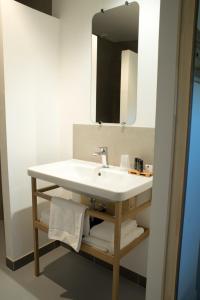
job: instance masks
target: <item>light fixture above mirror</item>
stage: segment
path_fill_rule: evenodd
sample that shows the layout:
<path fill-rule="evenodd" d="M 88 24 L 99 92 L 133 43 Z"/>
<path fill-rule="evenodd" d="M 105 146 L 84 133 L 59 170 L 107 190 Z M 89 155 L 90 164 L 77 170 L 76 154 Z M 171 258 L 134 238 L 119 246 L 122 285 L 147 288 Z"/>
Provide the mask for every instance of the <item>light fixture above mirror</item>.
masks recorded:
<path fill-rule="evenodd" d="M 136 119 L 137 105 L 137 84 L 138 62 L 139 8 L 138 3 L 134 2 L 128 5 L 119 6 L 109 10 L 103 10 L 94 16 L 92 24 L 92 81 L 91 104 L 92 121 L 96 123 L 118 123 L 130 125 L 134 123 Z"/>

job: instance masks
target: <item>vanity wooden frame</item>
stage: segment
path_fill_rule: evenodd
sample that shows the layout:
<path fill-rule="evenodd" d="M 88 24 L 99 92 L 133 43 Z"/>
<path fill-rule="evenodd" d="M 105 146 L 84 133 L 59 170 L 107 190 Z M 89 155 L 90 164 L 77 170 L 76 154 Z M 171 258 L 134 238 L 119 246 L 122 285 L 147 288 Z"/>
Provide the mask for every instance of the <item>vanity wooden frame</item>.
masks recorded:
<path fill-rule="evenodd" d="M 82 243 L 81 247 L 81 251 L 82 251 L 112 265 L 113 267 L 113 277 L 112 296 L 112 300 L 119 300 L 119 284 L 120 266 L 120 262 L 121 258 L 127 254 L 149 236 L 149 229 L 147 228 L 144 229 L 144 233 L 138 238 L 133 241 L 122 249 L 120 249 L 121 231 L 121 223 L 127 219 L 135 217 L 139 213 L 151 206 L 151 199 L 142 204 L 137 205 L 137 200 L 135 200 L 135 205 L 124 213 L 122 209 L 122 205 L 125 201 L 121 202 L 115 202 L 115 211 L 114 215 L 90 209 L 88 209 L 86 213 L 90 216 L 99 218 L 99 219 L 111 222 L 115 224 L 114 247 L 114 255 L 106 253 L 84 243 Z M 50 202 L 53 197 L 45 193 L 47 192 L 61 187 L 57 185 L 53 185 L 45 188 L 37 189 L 37 179 L 33 177 L 31 178 L 32 186 L 32 202 L 33 224 L 34 248 L 35 275 L 36 276 L 40 276 L 39 252 L 39 248 L 38 231 L 41 230 L 48 233 L 48 226 L 40 221 L 38 218 L 37 202 L 38 198 L 42 198 Z M 126 202 L 132 201 L 131 199 Z"/>

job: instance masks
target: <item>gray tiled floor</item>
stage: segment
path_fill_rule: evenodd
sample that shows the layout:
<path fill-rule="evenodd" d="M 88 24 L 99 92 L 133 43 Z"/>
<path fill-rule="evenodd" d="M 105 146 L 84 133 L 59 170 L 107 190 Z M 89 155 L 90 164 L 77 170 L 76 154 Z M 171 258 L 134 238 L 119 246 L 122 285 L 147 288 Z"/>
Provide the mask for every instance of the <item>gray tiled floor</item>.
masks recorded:
<path fill-rule="evenodd" d="M 46 255 L 41 258 L 41 268 L 43 272 L 41 276 L 36 279 L 33 275 L 33 263 L 31 263 L 17 271 L 13 272 L 7 269 L 4 262 L 5 258 L 3 238 L 3 231 L 2 224 L 0 224 L 0 299 L 3 300 L 33 300 L 37 299 L 44 300 L 55 300 L 59 299 L 76 300 L 110 300 L 111 298 L 112 272 L 100 266 L 96 265 L 84 258 L 68 251 L 61 247 Z M 121 277 L 120 282 L 120 300 L 145 300 L 145 289 Z"/>

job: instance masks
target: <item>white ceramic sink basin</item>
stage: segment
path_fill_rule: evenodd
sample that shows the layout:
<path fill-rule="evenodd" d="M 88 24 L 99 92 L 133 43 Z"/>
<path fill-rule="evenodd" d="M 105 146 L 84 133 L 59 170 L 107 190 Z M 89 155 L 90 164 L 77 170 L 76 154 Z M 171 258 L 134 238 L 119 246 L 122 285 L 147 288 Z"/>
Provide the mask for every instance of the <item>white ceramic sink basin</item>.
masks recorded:
<path fill-rule="evenodd" d="M 131 175 L 117 167 L 110 166 L 108 169 L 101 168 L 101 164 L 73 159 L 66 161 L 60 162 L 37 166 L 29 168 L 27 173 L 32 177 L 40 179 L 56 184 L 64 188 L 75 192 L 84 194 L 89 196 L 116 202 L 117 201 L 124 201 L 139 194 L 152 187 L 152 177 L 144 177 L 135 175 Z"/>

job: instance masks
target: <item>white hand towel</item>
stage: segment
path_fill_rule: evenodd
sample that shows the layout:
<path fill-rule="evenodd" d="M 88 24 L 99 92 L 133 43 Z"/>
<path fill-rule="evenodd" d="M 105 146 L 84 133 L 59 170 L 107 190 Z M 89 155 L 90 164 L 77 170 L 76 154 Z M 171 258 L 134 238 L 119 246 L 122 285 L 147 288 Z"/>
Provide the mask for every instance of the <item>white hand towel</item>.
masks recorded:
<path fill-rule="evenodd" d="M 50 214 L 50 204 L 49 207 L 46 208 L 41 210 L 41 212 L 39 212 L 39 220 L 43 223 L 49 226 Z M 83 232 L 83 236 L 85 236 L 89 235 L 90 231 L 90 223 L 89 216 L 85 215 L 84 222 Z M 66 200 L 67 202 L 67 199 Z"/>
<path fill-rule="evenodd" d="M 114 239 L 114 224 L 110 222 L 105 221 L 93 227 L 90 231 L 90 235 L 96 238 L 110 242 L 112 241 L 113 243 Z M 121 228 L 121 236 L 124 238 L 131 233 L 137 228 L 137 224 L 136 220 L 132 220 L 130 219 L 122 223 Z"/>
<path fill-rule="evenodd" d="M 50 209 L 49 229 L 48 236 L 51 239 L 58 240 L 63 242 L 71 246 L 75 251 L 79 252 L 81 245 L 82 237 L 83 233 L 84 221 L 85 212 L 87 208 L 87 206 L 74 202 L 71 200 L 62 199 L 62 198 L 53 197 L 51 202 Z"/>
<path fill-rule="evenodd" d="M 110 242 L 96 238 L 92 236 L 88 236 L 83 239 L 83 240 L 85 243 L 104 252 L 109 252 L 112 254 L 114 254 L 114 241 Z M 144 229 L 141 227 L 136 227 L 133 232 L 128 235 L 124 238 L 121 239 L 121 241 L 120 248 L 122 249 L 137 238 L 144 233 Z"/>

